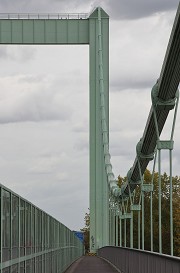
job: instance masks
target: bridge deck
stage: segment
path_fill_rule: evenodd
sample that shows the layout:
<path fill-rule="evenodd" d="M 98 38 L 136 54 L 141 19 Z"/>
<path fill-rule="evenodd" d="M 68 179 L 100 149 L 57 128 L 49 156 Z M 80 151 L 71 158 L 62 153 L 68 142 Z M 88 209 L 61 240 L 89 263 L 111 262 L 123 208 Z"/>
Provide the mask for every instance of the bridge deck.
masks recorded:
<path fill-rule="evenodd" d="M 65 272 L 66 273 L 97 273 L 95 272 L 102 273 L 100 272 L 107 273 L 117 273 L 116 269 L 107 262 L 104 260 L 98 257 L 92 256 L 83 256 L 71 265 Z"/>

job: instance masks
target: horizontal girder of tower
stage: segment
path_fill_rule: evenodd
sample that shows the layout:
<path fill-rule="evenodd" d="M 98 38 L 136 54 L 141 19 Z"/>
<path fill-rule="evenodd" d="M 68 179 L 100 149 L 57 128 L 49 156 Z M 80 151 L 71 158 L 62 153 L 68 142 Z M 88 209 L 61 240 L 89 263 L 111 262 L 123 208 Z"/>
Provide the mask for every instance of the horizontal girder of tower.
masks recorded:
<path fill-rule="evenodd" d="M 72 19 L 38 19 L 0 19 L 0 44 L 89 44 L 89 24 L 87 19 L 82 20 Z"/>

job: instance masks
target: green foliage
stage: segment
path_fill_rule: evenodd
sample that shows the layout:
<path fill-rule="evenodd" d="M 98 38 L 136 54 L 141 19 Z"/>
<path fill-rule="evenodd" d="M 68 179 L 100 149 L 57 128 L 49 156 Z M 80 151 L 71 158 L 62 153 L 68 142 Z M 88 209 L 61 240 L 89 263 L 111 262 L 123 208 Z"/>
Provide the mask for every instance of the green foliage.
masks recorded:
<path fill-rule="evenodd" d="M 88 252 L 89 250 L 89 241 L 90 225 L 90 212 L 89 212 L 85 214 L 84 220 L 85 224 L 84 228 L 81 229 L 82 232 L 83 230 L 84 236 L 84 240 L 85 252 Z"/>
<path fill-rule="evenodd" d="M 120 188 L 122 184 L 126 182 L 127 177 L 122 178 L 119 174 L 117 184 Z"/>
<path fill-rule="evenodd" d="M 162 218 L 162 248 L 164 254 L 170 254 L 170 183 L 169 176 L 165 173 L 161 175 L 161 196 Z M 180 256 L 180 190 L 180 177 L 176 176 L 172 178 L 173 190 L 173 206 L 174 242 L 174 255 Z M 159 174 L 156 172 L 153 180 L 154 188 L 152 196 L 153 208 L 153 251 L 158 252 L 159 250 L 159 207 L 158 203 L 159 197 Z M 151 250 L 150 224 L 150 193 L 144 193 L 145 196 L 144 201 L 144 210 L 145 232 L 144 236 L 145 240 L 145 250 Z M 138 249 L 138 212 L 134 210 L 134 222 L 133 226 L 134 242 L 134 247 Z M 152 179 L 152 173 L 147 169 L 144 174 L 144 183 L 147 184 L 151 183 Z M 140 187 L 137 187 L 136 194 L 135 203 L 137 203 L 139 199 Z M 129 236 L 130 232 L 129 231 L 130 227 L 128 222 L 127 227 L 127 233 Z M 128 235 L 127 242 L 129 243 L 130 240 Z M 120 178 L 120 183 L 125 179 Z M 117 179 L 119 180 L 120 175 Z M 141 234 L 142 230 L 141 229 L 140 234 Z M 142 217 L 142 214 L 139 216 Z"/>
<path fill-rule="evenodd" d="M 161 175 L 161 186 L 162 192 L 161 196 L 162 216 L 162 248 L 164 254 L 170 254 L 170 185 L 169 176 L 165 173 Z M 174 250 L 174 256 L 180 256 L 180 177 L 176 176 L 172 178 L 173 190 L 173 210 Z M 159 214 L 158 201 L 159 187 L 158 183 L 159 179 L 159 174 L 156 172 L 153 180 L 154 188 L 152 196 L 153 204 L 153 251 L 159 252 Z M 145 193 L 144 203 L 145 227 L 145 232 L 144 236 L 145 240 L 145 250 L 151 250 L 150 224 L 150 193 Z M 90 217 L 90 213 L 86 213 L 85 218 L 85 226 L 82 230 L 85 235 L 85 245 L 86 251 L 89 250 L 89 235 Z M 133 225 L 134 248 L 138 248 L 138 212 L 134 210 Z M 149 184 L 152 180 L 152 173 L 147 169 L 144 174 L 144 183 Z M 134 195 L 134 203 L 138 204 L 140 196 L 140 186 L 137 186 Z M 130 246 L 130 221 L 127 221 L 126 231 L 127 235 L 127 246 Z M 118 178 L 118 182 L 119 188 L 126 181 L 126 177 L 122 178 L 119 174 Z M 122 234 L 124 234 L 124 223 L 122 223 Z M 140 230 L 140 234 L 142 237 L 142 230 Z M 140 219 L 142 215 L 140 211 Z M 129 203 L 129 210 L 130 208 L 130 201 Z M 123 244 L 123 237 L 122 242 Z"/>

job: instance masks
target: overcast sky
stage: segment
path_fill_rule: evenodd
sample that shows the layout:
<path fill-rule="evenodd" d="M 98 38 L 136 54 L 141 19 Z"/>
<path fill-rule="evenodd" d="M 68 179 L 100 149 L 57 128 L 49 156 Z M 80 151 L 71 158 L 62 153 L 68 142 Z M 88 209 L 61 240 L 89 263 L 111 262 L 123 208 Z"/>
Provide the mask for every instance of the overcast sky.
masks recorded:
<path fill-rule="evenodd" d="M 89 85 L 88 81 L 89 73 L 88 67 L 89 63 L 88 46 L 1 46 L 0 52 L 0 182 L 4 185 L 30 201 L 53 216 L 73 230 L 78 230 L 84 226 L 84 213 L 88 211 L 89 203 L 89 146 L 88 142 L 89 114 Z M 150 1 L 140 0 L 106 0 L 102 1 L 64 0 L 5 0 L 0 0 L 0 13 L 32 13 L 67 13 L 81 12 L 89 13 L 95 6 L 102 6 L 110 16 L 110 149 L 112 156 L 113 169 L 116 176 L 125 176 L 134 162 L 136 145 L 143 133 L 151 105 L 151 89 L 159 76 L 179 0 L 154 0 Z M 175 145 L 173 167 L 175 175 L 180 175 L 180 121 L 178 113 L 175 135 Z M 169 173 L 166 152 L 163 162 L 163 170 Z M 164 132 L 164 138 L 169 137 L 169 125 Z"/>

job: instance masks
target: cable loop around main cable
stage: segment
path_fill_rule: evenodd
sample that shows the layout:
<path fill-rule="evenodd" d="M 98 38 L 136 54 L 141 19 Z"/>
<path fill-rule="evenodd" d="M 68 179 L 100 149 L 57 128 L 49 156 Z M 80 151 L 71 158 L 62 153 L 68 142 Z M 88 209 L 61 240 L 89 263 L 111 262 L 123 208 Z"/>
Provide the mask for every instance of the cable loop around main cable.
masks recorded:
<path fill-rule="evenodd" d="M 172 110 L 174 108 L 176 99 L 177 99 L 178 93 L 177 91 L 176 94 L 174 98 L 169 99 L 165 100 L 158 97 L 159 90 L 158 79 L 156 83 L 153 87 L 151 91 L 151 96 L 153 107 L 157 109 L 155 110 Z"/>
<path fill-rule="evenodd" d="M 143 145 L 142 137 L 138 143 L 137 143 L 136 147 L 136 151 L 138 160 L 143 159 L 148 159 L 150 161 L 154 159 L 154 152 L 149 154 L 146 154 L 142 153 L 142 143 Z"/>

